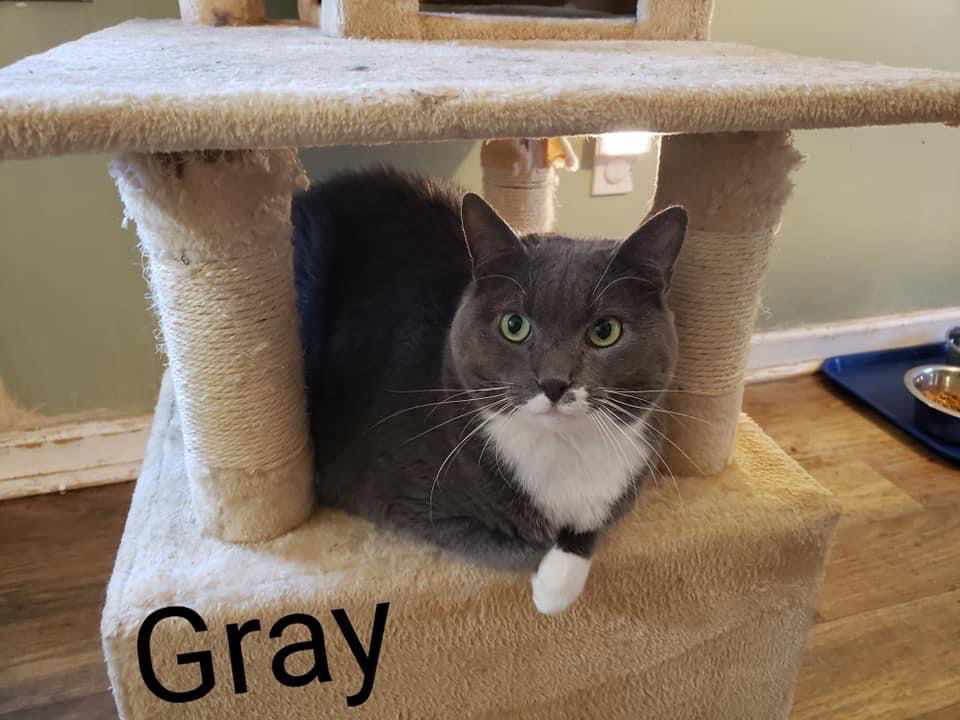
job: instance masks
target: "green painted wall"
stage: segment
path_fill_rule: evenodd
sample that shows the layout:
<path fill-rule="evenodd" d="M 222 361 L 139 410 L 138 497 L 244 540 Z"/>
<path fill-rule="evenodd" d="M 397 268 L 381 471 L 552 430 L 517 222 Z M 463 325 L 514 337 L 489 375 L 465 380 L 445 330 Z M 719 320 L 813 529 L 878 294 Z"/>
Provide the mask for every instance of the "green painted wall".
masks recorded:
<path fill-rule="evenodd" d="M 121 206 L 106 170 L 106 156 L 85 156 L 0 162 L 0 376 L 16 403 L 51 414 L 100 408 L 139 410 L 151 407 L 163 363 L 155 351 L 152 318 L 147 309 L 139 255 L 132 234 L 121 229 Z M 0 2 L 0 66 L 131 17 L 159 17 L 176 15 L 176 0 L 97 0 L 87 3 L 43 2 Z"/>
<path fill-rule="evenodd" d="M 810 159 L 796 175 L 796 191 L 786 212 L 777 251 L 768 273 L 762 327 L 783 327 L 960 304 L 960 131 L 940 126 L 906 126 L 798 132 L 795 143 Z M 712 36 L 718 40 L 744 42 L 814 56 L 960 71 L 960 4 L 955 0 L 924 0 L 920 2 L 878 2 L 874 0 L 807 0 L 789 3 L 749 0 L 718 0 Z"/>
<path fill-rule="evenodd" d="M 140 410 L 151 406 L 161 368 L 133 234 L 120 228 L 121 210 L 101 155 L 0 163 L 0 376 L 17 402 L 52 414 L 97 408 Z M 797 175 L 798 186 L 769 272 L 761 327 L 778 327 L 960 304 L 960 131 L 930 126 L 799 132 L 796 143 L 811 159 Z M 806 0 L 802 3 L 773 3 L 754 0 L 718 0 L 713 37 L 829 57 L 960 70 L 960 5 L 954 0 L 927 0 L 922 3 L 878 3 L 872 0 Z M 177 4 L 171 0 L 95 0 L 91 3 L 0 3 L 0 65 L 130 17 L 174 16 Z M 383 163 L 454 177 L 468 188 L 480 189 L 479 151 L 475 142 L 306 150 L 303 160 L 314 179 L 342 168 Z M 635 170 L 635 191 L 629 196 L 590 198 L 590 168 L 561 177 L 559 228 L 569 233 L 620 236 L 630 231 L 642 217 L 652 190 L 655 156 L 640 157 Z M 276 0 L 277 15 L 292 13 L 294 0 Z"/>

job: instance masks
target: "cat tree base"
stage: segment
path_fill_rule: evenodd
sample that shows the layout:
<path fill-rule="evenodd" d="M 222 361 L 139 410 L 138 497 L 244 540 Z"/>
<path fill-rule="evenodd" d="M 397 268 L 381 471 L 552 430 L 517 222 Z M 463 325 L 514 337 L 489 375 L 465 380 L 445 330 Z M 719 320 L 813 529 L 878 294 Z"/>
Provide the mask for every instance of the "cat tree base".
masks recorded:
<path fill-rule="evenodd" d="M 322 509 L 302 526 L 274 541 L 244 545 L 225 543 L 201 532 L 191 514 L 182 511 L 189 497 L 180 424 L 169 381 L 164 383 L 144 467 L 136 489 L 103 613 L 103 641 L 113 688 L 123 719 L 148 718 L 282 718 L 401 717 L 660 718 L 699 717 L 738 720 L 787 718 L 794 680 L 837 511 L 831 496 L 745 417 L 740 422 L 732 466 L 710 479 L 686 478 L 649 490 L 600 551 L 584 595 L 571 611 L 557 618 L 538 615 L 531 602 L 528 577 L 471 567 L 427 546 L 384 535 L 360 519 Z M 150 652 L 160 682 L 179 692 L 198 686 L 200 674 L 196 663 L 177 665 L 177 654 L 210 651 L 216 685 L 207 695 L 191 702 L 170 703 L 157 698 L 143 683 L 137 653 L 138 632 L 148 614 L 168 606 L 186 606 L 202 616 L 208 631 L 196 632 L 183 619 L 162 620 L 151 639 Z M 291 627 L 277 640 L 268 631 L 279 618 L 294 613 L 311 614 L 322 626 L 331 681 L 292 689 L 277 682 L 270 667 L 279 648 L 307 637 Z M 363 705 L 349 709 L 345 701 L 361 687 L 362 675 L 330 610 L 344 609 L 366 649 L 378 603 L 389 603 L 383 645 L 372 693 Z M 242 639 L 246 692 L 236 694 L 224 626 L 258 619 L 261 630 Z M 309 652 L 287 662 L 291 673 L 309 670 Z"/>

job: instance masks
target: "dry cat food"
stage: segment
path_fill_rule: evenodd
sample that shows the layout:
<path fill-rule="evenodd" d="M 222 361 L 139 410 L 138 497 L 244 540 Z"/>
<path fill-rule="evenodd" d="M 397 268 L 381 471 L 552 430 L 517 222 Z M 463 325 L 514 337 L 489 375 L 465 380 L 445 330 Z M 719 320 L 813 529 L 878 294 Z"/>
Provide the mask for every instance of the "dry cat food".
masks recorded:
<path fill-rule="evenodd" d="M 960 412 L 960 395 L 942 390 L 929 389 L 922 391 L 926 398 L 932 403 L 949 409 L 956 412 Z"/>

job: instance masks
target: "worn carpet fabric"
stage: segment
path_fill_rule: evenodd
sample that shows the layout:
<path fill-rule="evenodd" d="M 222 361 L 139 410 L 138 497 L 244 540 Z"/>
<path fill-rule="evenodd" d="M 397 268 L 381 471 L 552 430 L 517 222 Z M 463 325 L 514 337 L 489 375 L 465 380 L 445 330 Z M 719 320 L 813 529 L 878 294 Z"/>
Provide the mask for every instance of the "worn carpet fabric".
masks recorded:
<path fill-rule="evenodd" d="M 668 395 L 666 404 L 674 414 L 667 416 L 667 434 L 671 439 L 662 452 L 669 467 L 682 474 L 711 474 L 725 467 L 731 454 L 742 408 L 743 379 L 763 278 L 783 209 L 793 188 L 791 173 L 802 164 L 803 157 L 794 147 L 789 133 L 674 134 L 661 139 L 657 185 L 651 213 L 679 203 L 690 214 L 687 235 L 672 277 L 669 301 L 674 314 L 680 346 L 673 385 L 679 391 Z"/>
<path fill-rule="evenodd" d="M 170 21 L 135 20 L 79 39 L 0 70 L 0 157 L 12 158 L 76 152 L 265 148 L 461 138 L 548 137 L 631 129 L 676 133 L 830 127 L 904 123 L 960 121 L 960 74 L 807 58 L 739 45 L 691 41 L 605 41 L 477 43 L 419 43 L 328 38 L 315 28 L 272 26 L 215 28 Z"/>
<path fill-rule="evenodd" d="M 427 5 L 421 9 L 420 0 L 326 0 L 321 7 L 321 19 L 324 33 L 345 37 L 424 39 L 551 39 L 574 40 L 608 38 L 629 39 L 705 39 L 708 35 L 714 0 L 647 0 L 638 3 L 638 11 L 634 17 L 576 20 L 528 16 L 439 12 Z M 469 0 L 465 2 L 450 2 L 448 6 L 471 6 Z M 530 7 L 528 12 L 536 12 L 536 7 Z"/>
<path fill-rule="evenodd" d="M 361 687 L 362 675 L 330 613 L 343 608 L 367 648 L 377 603 L 390 603 L 380 660 L 370 699 L 348 713 L 359 718 L 682 718 L 769 720 L 787 717 L 792 687 L 837 513 L 832 497 L 744 417 L 732 466 L 712 479 L 683 478 L 650 491 L 601 549 L 584 594 L 570 612 L 557 618 L 538 615 L 531 602 L 528 577 L 471 567 L 426 546 L 390 536 L 353 517 L 324 509 L 295 531 L 268 543 L 241 545 L 225 543 L 201 534 L 188 508 L 181 430 L 168 380 L 162 390 L 144 468 L 137 485 L 103 614 L 103 642 L 113 688 L 123 718 L 281 719 L 346 717 L 346 698 Z M 216 686 L 203 699 L 175 704 L 160 700 L 144 686 L 137 658 L 137 631 L 150 612 L 171 605 L 187 606 L 200 614 L 208 630 L 197 633 L 182 619 L 159 622 L 148 649 L 161 683 L 182 692 L 199 683 L 197 663 L 177 664 L 177 653 L 212 652 Z M 277 640 L 267 634 L 275 620 L 290 613 L 308 613 L 322 624 L 331 681 L 293 688 L 280 685 L 271 672 L 272 657 L 283 645 L 306 638 L 291 627 Z M 255 619 L 262 628 L 242 639 L 246 692 L 236 695 L 224 625 Z M 311 665 L 289 660 L 290 671 L 305 672 Z"/>
<path fill-rule="evenodd" d="M 303 364 L 294 286 L 290 211 L 291 193 L 308 185 L 295 149 L 219 153 L 123 154 L 113 159 L 109 167 L 123 201 L 125 217 L 136 222 L 154 309 L 160 325 L 181 418 L 192 507 L 205 530 L 225 540 L 240 542 L 276 538 L 305 520 L 313 511 L 313 454 L 306 417 Z"/>

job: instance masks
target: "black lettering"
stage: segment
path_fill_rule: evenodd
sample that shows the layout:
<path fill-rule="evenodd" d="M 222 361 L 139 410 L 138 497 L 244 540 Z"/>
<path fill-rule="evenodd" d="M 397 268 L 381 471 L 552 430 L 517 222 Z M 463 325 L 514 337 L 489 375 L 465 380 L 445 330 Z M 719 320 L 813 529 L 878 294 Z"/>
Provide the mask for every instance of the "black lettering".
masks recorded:
<path fill-rule="evenodd" d="M 352 707 L 362 705 L 369 697 L 372 691 L 386 625 L 389 603 L 377 603 L 368 652 L 365 650 L 345 611 L 341 609 L 332 609 L 332 614 L 349 646 L 363 675 L 363 683 L 359 691 L 354 695 L 347 697 L 347 706 Z"/>
<path fill-rule="evenodd" d="M 173 703 L 184 703 L 200 699 L 209 693 L 215 685 L 215 681 L 212 654 L 208 651 L 177 654 L 177 663 L 181 665 L 196 663 L 200 668 L 200 684 L 194 689 L 187 691 L 174 691 L 164 686 L 156 676 L 151 653 L 151 640 L 154 629 L 163 620 L 176 617 L 186 620 L 196 632 L 207 632 L 207 627 L 201 616 L 190 608 L 179 606 L 172 606 L 154 611 L 145 619 L 138 632 L 137 651 L 141 675 L 147 688 L 160 699 Z"/>
<path fill-rule="evenodd" d="M 280 638 L 284 630 L 291 625 L 298 624 L 306 626 L 310 631 L 312 639 L 308 641 L 293 643 L 282 648 L 275 654 L 272 663 L 273 673 L 278 682 L 289 687 L 302 687 L 315 680 L 321 683 L 331 681 L 326 656 L 322 627 L 317 619 L 307 614 L 295 613 L 280 618 L 272 627 L 269 634 L 271 638 Z M 314 667 L 303 675 L 295 675 L 288 672 L 285 667 L 286 659 L 295 653 L 311 650 L 314 656 Z"/>
<path fill-rule="evenodd" d="M 259 620 L 254 619 L 246 622 L 239 626 L 235 624 L 228 624 L 226 628 L 229 653 L 235 693 L 242 694 L 247 692 L 247 687 L 244 661 L 242 651 L 242 638 L 251 632 L 256 632 L 261 630 Z"/>

